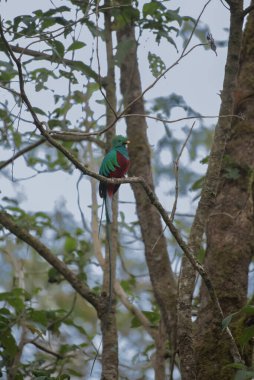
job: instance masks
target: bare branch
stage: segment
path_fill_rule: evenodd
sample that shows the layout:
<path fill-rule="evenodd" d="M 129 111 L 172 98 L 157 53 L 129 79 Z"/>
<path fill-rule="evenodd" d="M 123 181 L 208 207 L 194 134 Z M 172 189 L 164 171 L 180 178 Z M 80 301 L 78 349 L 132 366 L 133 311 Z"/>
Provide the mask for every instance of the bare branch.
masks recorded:
<path fill-rule="evenodd" d="M 1 81 L 0 83 L 0 87 L 7 91 L 12 93 L 14 95 L 21 97 L 21 94 L 17 92 L 16 91 L 2 85 L 1 86 Z"/>
<path fill-rule="evenodd" d="M 251 5 L 244 9 L 243 14 L 243 18 L 247 16 L 250 12 L 254 10 L 254 4 Z"/>
<path fill-rule="evenodd" d="M 87 140 L 95 143 L 103 149 L 105 149 L 105 144 L 99 140 L 92 137 L 93 136 L 99 136 L 106 132 L 113 127 L 112 123 L 104 129 L 96 132 L 81 132 L 77 130 L 67 131 L 62 132 L 60 131 L 48 131 L 48 133 L 56 139 L 64 141 L 78 141 Z M 179 122 L 186 120 L 200 119 L 225 118 L 230 118 L 234 117 L 243 120 L 245 116 L 241 115 L 232 114 L 226 115 L 205 115 L 185 117 L 171 120 L 166 119 L 153 116 L 146 114 L 139 114 L 135 113 L 123 114 L 122 113 L 117 116 L 117 120 L 122 118 L 133 117 L 142 117 L 162 122 L 167 124 L 171 124 Z"/>
<path fill-rule="evenodd" d="M 84 67 L 92 78 L 97 82 L 98 82 L 98 74 L 94 71 L 91 68 L 91 67 L 80 61 L 74 61 L 69 59 L 63 58 L 59 58 L 55 55 L 50 55 L 46 53 L 37 51 L 37 50 L 28 49 L 23 47 L 13 45 L 9 45 L 13 52 L 18 53 L 30 56 L 51 62 L 57 63 L 59 64 L 63 64 L 77 70 L 81 69 L 81 67 Z"/>
<path fill-rule="evenodd" d="M 230 8 L 225 5 L 223 1 L 224 0 L 220 0 L 221 4 L 228 10 L 230 10 Z"/>
<path fill-rule="evenodd" d="M 86 140 L 84 141 L 89 141 L 96 144 L 101 148 L 104 149 L 106 144 L 102 141 L 87 135 L 81 134 L 78 132 L 69 133 L 67 132 L 58 133 L 53 131 L 51 133 L 51 131 L 49 132 L 54 139 L 62 141 L 70 141 L 76 142 L 74 141 L 80 142 Z M 26 147 L 18 152 L 9 159 L 0 163 L 0 170 L 1 170 L 7 166 L 12 163 L 17 159 L 22 156 L 26 153 L 34 149 L 47 141 L 43 138 L 36 142 Z"/>
<path fill-rule="evenodd" d="M 125 114 L 121 116 L 121 118 L 130 117 L 143 117 L 151 119 L 162 122 L 168 124 L 180 122 L 186 120 L 197 119 L 201 119 L 220 118 L 230 118 L 235 117 L 243 120 L 244 116 L 242 115 L 218 115 L 214 116 L 206 115 L 192 116 L 186 117 L 170 120 L 157 117 L 146 114 L 137 114 L 132 113 L 128 114 Z"/>
<path fill-rule="evenodd" d="M 32 340 L 28 340 L 24 343 L 27 344 L 31 344 L 33 345 L 42 351 L 43 351 L 57 358 L 58 359 L 63 359 L 64 357 L 63 355 L 59 354 L 56 352 L 48 348 L 43 345 L 42 345 L 36 341 Z"/>
<path fill-rule="evenodd" d="M 37 252 L 51 265 L 60 273 L 64 276 L 64 277 L 77 292 L 90 303 L 95 307 L 97 311 L 100 309 L 100 304 L 102 300 L 92 292 L 84 281 L 79 280 L 75 274 L 66 266 L 66 264 L 59 260 L 46 246 L 33 236 L 26 230 L 18 225 L 9 214 L 4 212 L 0 211 L 0 224 L 5 228 L 11 232 L 16 236 L 25 242 L 30 246 Z"/>
<path fill-rule="evenodd" d="M 0 170 L 1 170 L 7 166 L 11 163 L 12 163 L 18 158 L 22 156 L 26 153 L 34 149 L 39 146 L 45 142 L 45 141 L 44 137 L 36 142 L 26 147 L 15 154 L 9 159 L 1 163 L 0 161 Z"/>

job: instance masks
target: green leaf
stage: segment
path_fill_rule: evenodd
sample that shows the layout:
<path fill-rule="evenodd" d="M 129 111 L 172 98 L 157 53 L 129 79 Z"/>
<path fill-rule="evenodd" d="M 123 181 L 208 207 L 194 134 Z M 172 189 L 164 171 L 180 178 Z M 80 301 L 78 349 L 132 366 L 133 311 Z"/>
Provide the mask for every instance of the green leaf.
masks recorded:
<path fill-rule="evenodd" d="M 202 189 L 203 183 L 205 178 L 204 176 L 200 178 L 196 181 L 195 181 L 191 187 L 191 191 L 195 191 L 201 189 Z"/>
<path fill-rule="evenodd" d="M 156 325 L 159 321 L 160 319 L 160 315 L 158 311 L 156 310 L 152 310 L 154 311 L 143 311 L 144 315 L 148 318 L 152 325 Z"/>
<path fill-rule="evenodd" d="M 80 49 L 84 47 L 85 46 L 87 45 L 83 42 L 79 41 L 75 41 L 68 47 L 67 51 L 71 51 Z"/>
<path fill-rule="evenodd" d="M 58 7 L 52 8 L 47 11 L 44 13 L 43 14 L 44 17 L 49 17 L 55 15 L 57 13 L 69 12 L 71 9 L 69 7 L 65 6 L 62 6 Z"/>
<path fill-rule="evenodd" d="M 245 328 L 243 332 L 239 338 L 239 341 L 242 346 L 249 342 L 254 335 L 254 326 L 250 326 L 250 327 Z"/>
<path fill-rule="evenodd" d="M 148 54 L 149 67 L 153 75 L 153 76 L 157 78 L 164 70 L 165 72 L 166 66 L 165 64 L 160 57 L 150 52 Z"/>
<path fill-rule="evenodd" d="M 144 4 L 143 9 L 143 16 L 146 17 L 149 15 L 154 16 L 155 11 L 156 11 L 160 8 L 160 4 L 158 2 L 154 1 L 151 2 L 146 4 Z"/>
<path fill-rule="evenodd" d="M 76 90 L 75 92 L 74 90 L 73 97 L 73 98 L 76 104 L 81 104 L 86 102 L 87 100 L 87 96 L 82 92 L 78 90 Z"/>
<path fill-rule="evenodd" d="M 30 309 L 28 313 L 29 319 L 34 322 L 41 324 L 43 326 L 47 326 L 48 321 L 47 318 L 46 311 L 44 310 L 40 310 Z"/>
<path fill-rule="evenodd" d="M 135 285 L 136 281 L 135 277 L 132 277 L 128 280 L 123 280 L 121 281 L 121 285 L 125 292 L 129 294 L 132 294 L 133 290 L 133 286 Z"/>
<path fill-rule="evenodd" d="M 254 305 L 248 305 L 244 306 L 241 310 L 243 312 L 247 314 L 251 314 L 251 315 L 253 314 L 254 316 Z"/>
<path fill-rule="evenodd" d="M 253 378 L 254 376 L 254 371 L 252 370 L 253 371 L 243 370 L 238 370 L 236 374 L 234 380 L 249 380 Z"/>
<path fill-rule="evenodd" d="M 2 308 L 0 308 L 0 315 L 6 315 L 10 316 L 11 314 L 9 310 L 10 309 L 8 309 L 4 307 Z"/>
<path fill-rule="evenodd" d="M 242 363 L 232 363 L 225 365 L 225 368 L 229 368 L 240 369 L 246 369 L 246 366 Z"/>
<path fill-rule="evenodd" d="M 5 331 L 4 335 L 3 332 L 0 337 L 0 342 L 7 354 L 9 358 L 14 358 L 17 352 L 17 347 L 16 342 L 10 331 Z"/>
<path fill-rule="evenodd" d="M 67 252 L 71 252 L 75 250 L 77 247 L 77 243 L 76 239 L 73 238 L 69 236 L 67 236 L 65 241 L 65 245 L 64 247 Z"/>
<path fill-rule="evenodd" d="M 44 18 L 43 22 L 42 20 L 41 29 L 43 30 L 48 28 L 54 25 L 56 24 L 54 23 L 56 23 L 54 18 Z"/>
<path fill-rule="evenodd" d="M 37 107 L 33 107 L 33 111 L 37 114 L 44 115 L 42 116 L 47 116 L 47 114 L 41 109 Z"/>
<path fill-rule="evenodd" d="M 131 321 L 131 328 L 137 328 L 141 326 L 141 322 L 139 320 L 136 316 L 134 316 Z"/>
<path fill-rule="evenodd" d="M 151 323 L 151 326 L 155 326 L 159 322 L 160 318 L 160 315 L 158 311 L 156 310 L 150 311 L 146 311 L 142 310 L 143 313 Z M 133 317 L 131 321 L 131 326 L 132 328 L 136 328 L 141 326 L 141 324 L 138 318 L 137 317 Z"/>
<path fill-rule="evenodd" d="M 71 67 L 74 67 L 72 68 L 81 72 L 87 76 L 92 78 L 97 82 L 99 82 L 99 78 L 97 73 L 91 69 L 91 67 L 87 65 L 80 61 L 74 61 L 71 63 Z"/>
<path fill-rule="evenodd" d="M 88 98 L 90 98 L 94 92 L 98 90 L 99 88 L 99 84 L 96 82 L 90 82 L 92 83 L 88 83 L 87 88 L 87 92 L 86 94 Z"/>
<path fill-rule="evenodd" d="M 223 319 L 222 324 L 222 330 L 226 329 L 229 325 L 231 322 L 232 318 L 240 312 L 240 311 L 233 313 L 229 315 L 225 318 Z"/>
<path fill-rule="evenodd" d="M 60 77 L 64 77 L 70 80 L 72 82 L 70 83 L 77 84 L 78 82 L 74 74 L 73 75 L 73 71 L 68 71 L 62 70 L 60 69 L 59 71 Z"/>
<path fill-rule="evenodd" d="M 22 142 L 22 138 L 20 133 L 18 132 L 14 132 L 13 135 L 13 139 L 16 147 L 19 148 L 21 146 Z"/>
<path fill-rule="evenodd" d="M 15 309 L 17 313 L 19 313 L 23 311 L 25 307 L 25 299 L 27 299 L 28 295 L 29 294 L 22 289 L 20 288 L 16 288 L 9 292 L 4 292 L 0 293 L 0 301 L 4 301 L 6 302 Z"/>
<path fill-rule="evenodd" d="M 64 279 L 64 278 L 55 268 L 51 268 L 50 270 L 49 268 L 48 275 L 48 282 L 51 283 L 57 283 L 57 284 L 61 283 Z"/>
<path fill-rule="evenodd" d="M 58 376 L 57 380 L 70 380 L 70 376 L 66 374 L 60 374 L 62 375 Z"/>
<path fill-rule="evenodd" d="M 50 40 L 52 41 L 47 41 L 47 42 L 52 48 L 54 52 L 58 56 L 61 58 L 63 58 L 65 50 L 64 46 L 60 41 L 54 40 Z"/>
<path fill-rule="evenodd" d="M 198 262 L 202 264 L 204 261 L 205 256 L 206 252 L 206 250 L 202 247 L 201 247 L 198 252 L 197 257 Z"/>
<path fill-rule="evenodd" d="M 208 164 L 209 160 L 209 155 L 205 157 L 201 160 L 200 161 L 201 164 Z"/>

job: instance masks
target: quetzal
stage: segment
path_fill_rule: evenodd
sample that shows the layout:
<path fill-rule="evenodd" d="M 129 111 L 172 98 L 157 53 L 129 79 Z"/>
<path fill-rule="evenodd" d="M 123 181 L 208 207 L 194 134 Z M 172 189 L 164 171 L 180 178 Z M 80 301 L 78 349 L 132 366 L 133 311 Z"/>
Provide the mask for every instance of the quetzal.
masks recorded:
<path fill-rule="evenodd" d="M 109 178 L 120 178 L 124 177 L 128 170 L 129 166 L 129 157 L 127 147 L 127 145 L 129 142 L 127 138 L 121 135 L 118 135 L 113 138 L 112 143 L 112 148 L 105 156 L 100 167 L 99 174 Z M 100 182 L 99 187 L 99 191 L 100 197 L 105 201 L 106 215 L 107 219 L 111 224 L 113 220 L 112 205 L 113 196 L 117 191 L 121 184 L 108 184 L 104 182 Z"/>

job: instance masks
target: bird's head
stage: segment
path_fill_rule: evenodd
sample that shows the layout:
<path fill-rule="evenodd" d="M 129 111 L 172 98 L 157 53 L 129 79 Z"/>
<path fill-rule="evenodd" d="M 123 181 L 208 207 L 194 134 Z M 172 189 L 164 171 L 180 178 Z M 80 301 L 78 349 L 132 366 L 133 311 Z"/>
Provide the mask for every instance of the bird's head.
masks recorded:
<path fill-rule="evenodd" d="M 125 137 L 121 135 L 116 135 L 112 140 L 112 146 L 116 148 L 116 147 L 120 147 L 121 146 L 126 145 L 130 142 L 127 137 Z"/>

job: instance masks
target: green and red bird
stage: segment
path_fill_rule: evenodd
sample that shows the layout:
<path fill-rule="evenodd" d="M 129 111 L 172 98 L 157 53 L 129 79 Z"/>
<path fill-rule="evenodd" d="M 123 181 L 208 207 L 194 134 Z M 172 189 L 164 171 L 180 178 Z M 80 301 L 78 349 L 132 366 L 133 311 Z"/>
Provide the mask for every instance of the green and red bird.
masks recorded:
<path fill-rule="evenodd" d="M 127 147 L 127 145 L 129 142 L 127 138 L 121 135 L 118 135 L 113 138 L 112 142 L 112 146 L 111 150 L 107 153 L 102 162 L 99 172 L 99 174 L 109 178 L 120 178 L 124 177 L 128 170 L 129 166 L 129 157 Z M 99 187 L 99 191 L 100 197 L 104 199 L 106 210 L 106 217 L 108 222 L 112 223 L 113 219 L 112 208 L 112 204 L 113 196 L 117 191 L 121 184 L 108 184 L 104 182 L 100 182 Z"/>

